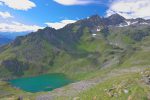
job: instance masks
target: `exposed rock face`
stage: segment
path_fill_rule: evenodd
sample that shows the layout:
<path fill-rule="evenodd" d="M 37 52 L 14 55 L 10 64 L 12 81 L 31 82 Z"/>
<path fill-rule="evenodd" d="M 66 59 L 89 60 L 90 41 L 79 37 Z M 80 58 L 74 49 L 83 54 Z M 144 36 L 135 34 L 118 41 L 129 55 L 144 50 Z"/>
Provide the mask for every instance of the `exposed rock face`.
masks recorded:
<path fill-rule="evenodd" d="M 145 71 L 141 72 L 142 75 L 143 76 L 142 81 L 148 85 L 150 85 L 150 71 Z"/>
<path fill-rule="evenodd" d="M 24 63 L 24 62 L 19 61 L 16 59 L 12 59 L 10 60 L 6 60 L 2 62 L 2 66 L 9 70 L 9 71 L 13 73 L 13 75 L 18 76 L 24 75 L 23 74 L 26 69 L 27 71 L 29 67 L 29 65 Z"/>
<path fill-rule="evenodd" d="M 121 23 L 125 22 L 126 19 L 118 14 L 113 14 L 115 15 L 111 15 L 111 16 L 107 18 L 109 23 L 109 25 L 119 25 Z"/>

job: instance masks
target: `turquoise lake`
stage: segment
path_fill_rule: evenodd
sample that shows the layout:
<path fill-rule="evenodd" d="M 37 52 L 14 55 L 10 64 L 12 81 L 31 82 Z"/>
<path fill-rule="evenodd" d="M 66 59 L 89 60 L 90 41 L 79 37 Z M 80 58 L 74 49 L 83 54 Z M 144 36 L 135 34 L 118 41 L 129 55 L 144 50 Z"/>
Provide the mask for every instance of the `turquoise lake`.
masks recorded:
<path fill-rule="evenodd" d="M 11 80 L 9 82 L 12 86 L 18 88 L 27 92 L 39 92 L 46 91 L 50 91 L 54 89 L 59 88 L 68 84 L 72 82 L 71 80 L 67 78 L 64 74 L 45 74 L 47 75 L 42 75 L 34 77 L 22 78 Z"/>

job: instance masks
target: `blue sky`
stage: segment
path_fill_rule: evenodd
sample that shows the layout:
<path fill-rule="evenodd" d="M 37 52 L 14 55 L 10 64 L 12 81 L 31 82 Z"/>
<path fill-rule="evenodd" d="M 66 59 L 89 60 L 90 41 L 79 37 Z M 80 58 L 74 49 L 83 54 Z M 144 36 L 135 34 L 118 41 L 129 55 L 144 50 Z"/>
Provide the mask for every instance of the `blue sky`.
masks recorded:
<path fill-rule="evenodd" d="M 54 0 L 29 0 L 36 4 L 36 7 L 33 7 L 33 8 L 26 11 L 18 10 L 13 9 L 6 6 L 7 5 L 1 6 L 0 5 L 0 9 L 2 9 L 2 11 L 6 11 L 11 12 L 12 15 L 15 16 L 16 19 L 20 21 L 28 24 L 28 23 L 32 24 L 36 24 L 40 25 L 44 23 L 49 21 L 54 22 L 60 21 L 66 19 L 75 20 L 83 18 L 85 18 L 94 14 L 98 14 L 102 16 L 104 15 L 107 8 L 107 6 L 102 4 L 97 4 L 79 5 L 74 5 L 68 6 L 62 5 L 58 3 L 53 1 Z"/>
<path fill-rule="evenodd" d="M 11 10 L 16 16 L 17 17 L 21 19 L 24 19 L 25 23 L 28 22 L 34 23 L 40 25 L 46 22 L 56 22 L 67 19 L 71 20 L 75 20 L 87 17 L 88 16 L 95 14 L 98 14 L 102 16 L 104 15 L 107 8 L 107 6 L 100 4 L 95 4 L 83 5 L 79 5 L 67 6 L 59 4 L 51 0 L 32 0 L 36 5 L 36 7 L 27 11 L 17 11 Z M 23 15 L 25 16 L 20 16 Z"/>
<path fill-rule="evenodd" d="M 145 9 L 150 9 L 150 1 L 148 0 L 0 0 L 0 32 L 14 32 L 35 31 L 40 28 L 46 27 L 47 25 L 56 29 L 60 28 L 69 23 L 72 23 L 79 19 L 85 18 L 92 15 L 97 14 L 101 16 L 108 16 L 114 13 L 118 13 L 127 18 L 134 18 L 139 17 L 146 18 L 150 18 L 150 13 L 144 13 L 148 10 Z"/>

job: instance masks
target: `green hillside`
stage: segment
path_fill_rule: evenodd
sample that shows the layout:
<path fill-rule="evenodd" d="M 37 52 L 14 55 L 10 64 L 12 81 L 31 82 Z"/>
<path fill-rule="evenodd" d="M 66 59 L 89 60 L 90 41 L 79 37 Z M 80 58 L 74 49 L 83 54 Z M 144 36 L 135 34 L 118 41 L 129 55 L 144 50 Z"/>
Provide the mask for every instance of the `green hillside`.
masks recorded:
<path fill-rule="evenodd" d="M 4 91 L 8 91 L 7 87 L 9 86 L 10 95 L 7 96 L 12 97 L 12 91 L 18 91 L 14 94 L 14 98 L 21 94 L 29 98 L 34 100 L 37 96 L 42 94 L 44 95 L 47 93 L 42 93 L 32 94 L 28 93 L 18 90 L 14 89 L 6 83 L 3 80 L 13 79 L 14 78 L 31 76 L 49 73 L 64 73 L 70 78 L 74 80 L 79 82 L 89 80 L 89 81 L 96 78 L 94 85 L 84 91 L 79 91 L 79 93 L 75 95 L 70 94 L 66 96 L 59 96 L 54 98 L 57 100 L 71 100 L 76 97 L 79 98 L 74 100 L 117 100 L 149 100 L 149 94 L 150 89 L 145 82 L 141 82 L 140 79 L 142 79 L 141 70 L 142 72 L 148 74 L 144 71 L 149 71 L 150 61 L 150 25 L 140 25 L 121 27 L 117 27 L 114 25 L 109 26 L 106 22 L 105 25 L 97 22 L 101 21 L 100 17 L 96 16 L 92 16 L 91 18 L 77 21 L 76 23 L 70 24 L 61 29 L 57 30 L 47 27 L 45 29 L 34 32 L 27 35 L 19 37 L 13 42 L 0 48 L 0 79 L 4 82 L 0 82 L 0 88 Z M 105 79 L 101 82 L 96 82 L 97 78 L 100 79 Z M 65 90 L 72 91 L 69 86 L 68 88 L 66 85 Z M 108 75 L 111 71 L 113 75 Z M 98 27 L 101 30 L 97 30 Z M 1 92 L 0 97 L 1 99 Z"/>

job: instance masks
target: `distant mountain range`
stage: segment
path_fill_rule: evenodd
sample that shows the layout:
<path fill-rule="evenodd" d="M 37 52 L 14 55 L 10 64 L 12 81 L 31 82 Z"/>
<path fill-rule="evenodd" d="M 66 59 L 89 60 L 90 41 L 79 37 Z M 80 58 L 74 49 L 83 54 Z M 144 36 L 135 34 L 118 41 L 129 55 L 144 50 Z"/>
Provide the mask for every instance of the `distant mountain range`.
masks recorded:
<path fill-rule="evenodd" d="M 23 36 L 28 34 L 30 32 L 0 32 L 0 35 L 4 37 L 11 38 L 9 39 L 14 39 L 18 36 Z"/>
<path fill-rule="evenodd" d="M 4 45 L 11 42 L 13 39 L 8 38 L 4 36 L 0 35 L 0 45 Z"/>
<path fill-rule="evenodd" d="M 41 29 L 36 32 L 33 32 L 27 35 L 18 37 L 11 43 L 0 48 L 0 77 L 5 79 L 10 78 L 26 76 L 37 75 L 44 73 L 51 73 L 55 72 L 68 74 L 75 75 L 79 74 L 86 73 L 100 69 L 104 67 L 113 66 L 123 66 L 126 62 L 130 67 L 132 64 L 128 58 L 130 58 L 138 52 L 144 52 L 142 48 L 141 49 L 141 44 L 143 44 L 143 48 L 148 48 L 145 46 L 149 45 L 150 33 L 150 20 L 140 19 L 142 18 L 132 19 L 126 19 L 118 14 L 114 14 L 106 18 L 95 15 L 85 19 L 80 20 L 72 24 L 68 24 L 63 28 L 58 30 L 48 27 Z M 132 62 L 137 61 L 143 60 L 144 59 L 139 57 L 135 58 L 133 56 Z M 145 64 L 149 64 L 149 60 L 147 63 L 148 56 L 144 57 Z M 144 63 L 143 62 L 137 64 L 139 65 Z M 150 53 L 145 51 L 147 55 Z"/>
<path fill-rule="evenodd" d="M 29 33 L 27 32 L 12 32 L 14 33 L 6 32 L 0 32 L 0 45 L 4 45 L 9 43 L 13 41 L 17 36 L 23 36 Z"/>

